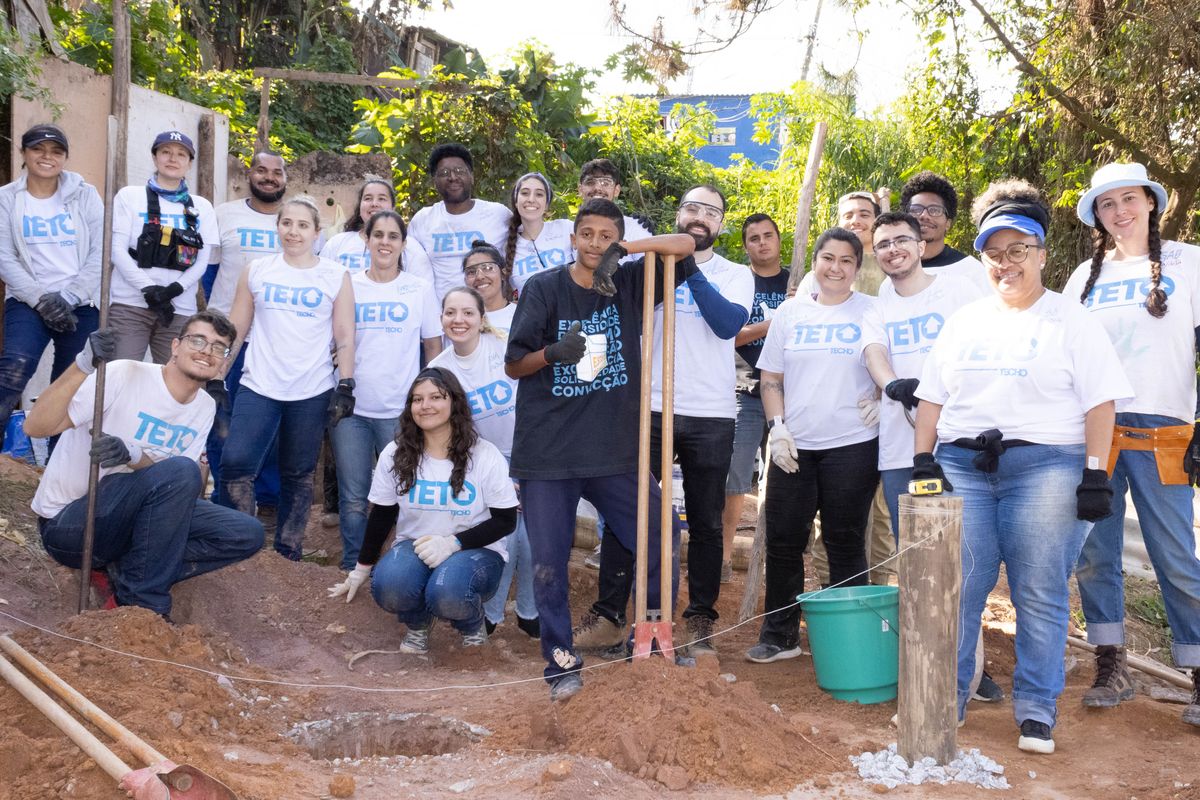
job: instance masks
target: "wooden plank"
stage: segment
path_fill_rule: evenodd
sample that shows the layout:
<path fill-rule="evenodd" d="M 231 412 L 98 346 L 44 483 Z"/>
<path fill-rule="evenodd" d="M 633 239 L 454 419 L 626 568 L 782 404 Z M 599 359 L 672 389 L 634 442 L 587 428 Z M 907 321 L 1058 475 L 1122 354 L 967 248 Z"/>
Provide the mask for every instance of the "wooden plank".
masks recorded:
<path fill-rule="evenodd" d="M 269 151 L 269 133 L 270 127 L 269 112 L 271 77 L 263 76 L 260 92 L 260 111 L 257 126 L 257 151 Z"/>
<path fill-rule="evenodd" d="M 271 68 L 257 68 L 252 71 L 255 77 L 270 79 L 372 87 L 411 88 L 417 86 L 417 81 L 410 79 L 391 78 L 363 75 L 300 70 L 291 70 Z"/>
<path fill-rule="evenodd" d="M 29 8 L 37 22 L 52 53 L 59 58 L 66 59 L 66 53 L 58 40 L 56 29 L 50 16 L 44 0 L 24 0 L 25 5 Z"/>
<path fill-rule="evenodd" d="M 824 146 L 829 126 L 824 121 L 815 123 L 804 178 L 798 201 L 789 282 L 789 289 L 795 289 L 803 277 L 806 258 L 807 240 L 811 222 L 811 213 Z"/>
<path fill-rule="evenodd" d="M 899 497 L 901 551 L 898 569 L 900 597 L 900 635 L 898 709 L 898 753 L 911 763 L 930 756 L 940 765 L 948 764 L 957 754 L 957 651 L 961 564 L 962 498 L 944 495 L 916 496 L 905 494 Z"/>

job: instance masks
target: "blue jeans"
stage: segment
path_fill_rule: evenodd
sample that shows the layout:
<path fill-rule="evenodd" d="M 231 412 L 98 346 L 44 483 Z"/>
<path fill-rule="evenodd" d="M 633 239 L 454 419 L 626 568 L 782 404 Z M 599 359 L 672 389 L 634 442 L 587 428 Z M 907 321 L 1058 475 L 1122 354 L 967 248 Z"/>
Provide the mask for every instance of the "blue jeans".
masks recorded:
<path fill-rule="evenodd" d="M 171 586 L 179 581 L 211 571 L 255 555 L 263 545 L 263 526 L 253 517 L 198 499 L 201 487 L 199 467 L 192 460 L 177 455 L 135 472 L 106 475 L 99 483 L 94 538 L 93 569 L 108 568 L 119 604 L 141 606 L 165 615 L 171 611 Z M 81 566 L 87 495 L 65 506 L 55 518 L 39 522 L 44 548 L 57 562 L 76 569 Z"/>
<path fill-rule="evenodd" d="M 517 579 L 516 610 L 518 618 L 529 620 L 537 618 L 538 612 L 534 596 L 533 565 L 531 549 L 523 513 L 518 512 L 516 529 L 505 538 L 508 555 L 495 595 L 485 604 L 485 613 L 488 620 L 497 625 L 504 621 L 505 609 L 514 573 Z"/>
<path fill-rule="evenodd" d="M 1193 527 L 1193 488 L 1188 485 L 1163 485 L 1159 479 L 1153 451 L 1123 450 L 1118 457 L 1112 476 L 1114 494 L 1113 515 L 1096 523 L 1086 541 L 1077 566 L 1077 576 L 1089 643 L 1097 645 L 1124 645 L 1124 583 L 1122 573 L 1122 557 L 1126 490 L 1131 492 L 1145 545 L 1159 582 L 1173 639 L 1172 656 L 1179 667 L 1200 667 L 1200 548 Z M 1143 429 L 1186 424 L 1183 420 L 1164 416 L 1122 413 L 1117 415 L 1117 424 Z"/>
<path fill-rule="evenodd" d="M 635 552 L 637 539 L 637 473 L 633 472 L 588 478 L 549 480 L 520 480 L 520 489 L 532 558 L 535 603 L 540 621 L 542 655 L 546 661 L 545 678 L 551 682 L 564 673 L 578 670 L 584 662 L 573 648 L 569 596 L 568 563 L 574 540 L 577 505 L 581 497 L 593 504 L 604 518 L 613 536 L 605 536 L 605 544 L 615 540 L 625 552 Z M 649 505 L 647 609 L 660 609 L 660 511 L 661 495 L 657 483 L 651 479 Z M 680 532 L 677 517 L 673 522 L 672 605 L 674 609 L 679 586 L 678 556 Z"/>
<path fill-rule="evenodd" d="M 254 478 L 261 470 L 269 454 L 272 442 L 277 439 L 281 483 L 274 546 L 277 552 L 293 560 L 301 559 L 303 539 L 313 498 L 313 476 L 325 426 L 330 390 L 304 400 L 280 401 L 263 396 L 246 387 L 241 387 L 233 414 L 225 450 L 218 499 L 219 504 L 250 514 L 254 512 Z"/>
<path fill-rule="evenodd" d="M 907 493 L 909 483 L 911 479 L 911 467 L 880 470 L 880 477 L 885 500 L 890 514 L 892 532 L 898 546 L 899 519 L 898 500 L 900 495 Z"/>
<path fill-rule="evenodd" d="M 372 573 L 372 593 L 377 604 L 411 629 L 428 628 L 434 616 L 449 621 L 456 630 L 465 635 L 479 630 L 484 620 L 483 603 L 495 593 L 503 567 L 503 557 L 497 552 L 484 548 L 463 549 L 452 555 L 435 569 L 430 569 L 414 552 L 414 540 L 402 540 L 380 559 Z"/>
<path fill-rule="evenodd" d="M 38 312 L 23 302 L 10 298 L 5 301 L 3 331 L 3 351 L 0 357 L 0 445 L 3 439 L 11 413 L 19 402 L 24 389 L 35 372 L 46 346 L 53 340 L 54 350 L 50 381 L 57 379 L 75 359 L 86 343 L 87 337 L 98 328 L 98 310 L 91 306 L 77 306 L 73 310 L 79 322 L 74 332 L 56 332 L 47 327 Z"/>
<path fill-rule="evenodd" d="M 259 474 L 255 480 L 255 496 L 258 506 L 277 506 L 279 499 L 279 475 L 277 442 L 272 442 L 270 451 Z M 225 438 L 217 433 L 219 429 L 224 429 L 227 435 L 232 413 L 218 409 L 206 443 L 206 456 L 214 486 L 214 502 L 219 494 L 220 474 Z M 243 373 L 247 349 L 244 345 L 226 373 L 225 384 L 231 405 L 235 405 L 240 386 L 240 380 Z"/>
<path fill-rule="evenodd" d="M 330 431 L 337 474 L 339 523 L 342 542 L 341 568 L 349 571 L 355 567 L 365 533 L 368 505 L 368 495 L 379 454 L 394 438 L 399 417 L 375 418 L 353 415 L 342 420 Z"/>
<path fill-rule="evenodd" d="M 736 394 L 737 402 L 737 413 L 732 453 L 725 490 L 725 495 L 742 495 L 747 493 L 752 487 L 756 455 L 762 447 L 766 433 L 766 422 L 761 397 L 740 391 Z"/>
<path fill-rule="evenodd" d="M 1010 449 L 1000 459 L 997 473 L 982 473 L 971 464 L 977 452 L 944 443 L 938 447 L 936 457 L 963 502 L 962 569 L 957 666 L 958 718 L 963 719 L 975 670 L 976 646 L 987 596 L 998 580 L 1000 564 L 1004 563 L 1012 601 L 1017 615 L 1015 642 L 1016 664 L 1013 677 L 1013 712 L 1018 723 L 1031 719 L 1055 726 L 1056 704 L 1065 682 L 1063 659 L 1068 629 L 1070 576 L 1092 523 L 1076 519 L 1076 492 L 1085 464 L 1084 444 L 1065 446 L 1033 445 Z"/>

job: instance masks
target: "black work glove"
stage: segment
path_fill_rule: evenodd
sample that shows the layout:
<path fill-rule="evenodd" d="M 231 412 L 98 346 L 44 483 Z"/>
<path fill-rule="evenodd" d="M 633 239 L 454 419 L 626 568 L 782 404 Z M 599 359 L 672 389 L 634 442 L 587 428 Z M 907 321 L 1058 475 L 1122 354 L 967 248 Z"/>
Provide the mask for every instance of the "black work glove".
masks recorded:
<path fill-rule="evenodd" d="M 117 344 L 115 332 L 110 328 L 103 328 L 95 331 L 89 335 L 82 350 L 77 355 L 75 361 L 76 367 L 85 374 L 91 375 L 99 364 L 109 362 L 115 357 Z"/>
<path fill-rule="evenodd" d="M 911 410 L 915 409 L 919 401 L 915 396 L 915 392 L 919 384 L 919 380 L 915 378 L 895 379 L 888 383 L 884 389 L 884 393 L 891 399 L 902 404 L 906 409 Z"/>
<path fill-rule="evenodd" d="M 614 242 L 608 247 L 595 271 L 593 279 L 593 289 L 598 293 L 604 296 L 611 297 L 616 294 L 616 288 L 612 278 L 621 262 L 628 254 L 625 248 L 621 246 L 619 242 Z"/>
<path fill-rule="evenodd" d="M 577 321 L 572 323 L 570 328 L 559 341 L 545 347 L 543 353 L 545 358 L 548 363 L 576 364 L 586 355 L 586 340 L 581 332 L 581 323 Z"/>
<path fill-rule="evenodd" d="M 1077 500 L 1077 519 L 1094 522 L 1108 517 L 1112 512 L 1113 491 L 1106 471 L 1098 469 L 1088 469 L 1084 468 L 1082 479 L 1076 490 Z"/>
<path fill-rule="evenodd" d="M 1193 436 L 1185 452 L 1183 463 L 1183 467 L 1188 476 L 1190 485 L 1195 486 L 1200 486 L 1200 423 L 1197 423 L 1194 429 Z"/>
<path fill-rule="evenodd" d="M 356 382 L 352 379 L 341 379 L 330 398 L 328 409 L 328 426 L 331 430 L 343 419 L 353 414 L 355 403 L 355 398 L 353 394 Z"/>
<path fill-rule="evenodd" d="M 147 305 L 152 306 L 160 305 L 168 302 L 183 293 L 183 288 L 177 281 L 165 286 L 153 285 L 141 289 Z"/>
<path fill-rule="evenodd" d="M 944 492 L 953 492 L 953 486 L 946 477 L 941 466 L 935 460 L 931 452 L 924 452 L 915 454 L 911 476 L 911 480 L 941 480 Z"/>
<path fill-rule="evenodd" d="M 148 309 L 155 314 L 159 323 L 163 327 L 167 327 L 172 324 L 175 314 L 173 305 L 165 293 L 169 291 L 168 287 L 156 286 L 148 286 L 142 290 Z"/>
<path fill-rule="evenodd" d="M 630 214 L 630 217 L 640 223 L 644 227 L 646 231 L 652 235 L 655 235 L 655 224 L 647 215 L 635 212 L 635 213 Z"/>
<path fill-rule="evenodd" d="M 119 437 L 108 434 L 101 434 L 99 438 L 94 441 L 90 449 L 91 462 L 105 468 L 117 467 L 135 461 L 134 457 L 126 443 Z M 137 452 L 137 460 L 141 460 L 141 453 Z"/>
<path fill-rule="evenodd" d="M 55 332 L 72 332 L 76 329 L 78 321 L 71 306 L 62 296 L 59 292 L 51 292 L 42 295 L 34 307 L 48 327 Z"/>

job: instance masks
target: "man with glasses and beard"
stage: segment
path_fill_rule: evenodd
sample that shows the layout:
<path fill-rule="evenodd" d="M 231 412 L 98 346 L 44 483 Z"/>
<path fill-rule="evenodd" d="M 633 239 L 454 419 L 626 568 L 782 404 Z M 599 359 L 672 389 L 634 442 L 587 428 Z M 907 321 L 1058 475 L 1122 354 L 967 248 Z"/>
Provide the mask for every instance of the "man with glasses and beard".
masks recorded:
<path fill-rule="evenodd" d="M 970 280 L 986 293 L 992 291 L 986 271 L 979 261 L 945 243 L 945 238 L 957 214 L 958 206 L 957 192 L 945 177 L 927 170 L 914 175 L 901 188 L 900 209 L 917 219 L 920 226 L 920 238 L 926 245 L 921 265 L 927 270 L 958 275 Z"/>
<path fill-rule="evenodd" d="M 699 185 L 684 194 L 676 216 L 676 232 L 692 235 L 696 246 L 694 255 L 703 280 L 686 279 L 675 292 L 674 450 L 683 475 L 689 534 L 688 562 L 689 604 L 682 614 L 688 631 L 676 641 L 689 643 L 690 656 L 717 656 L 712 637 L 724 555 L 722 518 L 737 415 L 735 356 L 735 338 L 748 320 L 755 293 L 754 273 L 714 253 L 713 245 L 722 230 L 726 198 L 714 185 Z M 574 636 L 577 648 L 615 645 L 624 631 L 623 619 L 633 578 L 634 556 L 612 535 L 602 538 L 598 600 L 582 621 Z M 671 480 L 671 475 L 659 476 L 662 444 L 662 307 L 655 310 L 650 468 L 656 479 Z"/>
<path fill-rule="evenodd" d="M 103 608 L 135 604 L 167 617 L 171 609 L 171 585 L 247 558 L 262 548 L 263 525 L 248 515 L 199 499 L 202 481 L 198 464 L 214 414 L 214 401 L 201 389 L 222 370 L 237 334 L 231 322 L 219 312 L 202 311 L 187 319 L 165 365 L 129 360 L 114 361 L 107 369 L 102 421 L 93 420 L 96 387 L 95 366 L 115 354 L 115 338 L 109 328 L 94 332 L 73 365 L 41 394 L 24 427 L 30 436 L 62 435 L 32 501 L 44 547 L 57 562 L 76 569 L 81 565 L 90 464 L 101 466 L 97 491 L 92 580 Z M 104 431 L 93 444 L 91 429 L 97 423 Z"/>

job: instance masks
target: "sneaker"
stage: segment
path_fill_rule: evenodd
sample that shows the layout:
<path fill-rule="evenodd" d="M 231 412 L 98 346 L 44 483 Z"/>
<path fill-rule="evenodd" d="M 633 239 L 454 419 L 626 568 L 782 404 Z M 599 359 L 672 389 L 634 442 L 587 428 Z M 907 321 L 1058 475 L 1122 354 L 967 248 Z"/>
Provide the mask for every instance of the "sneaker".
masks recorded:
<path fill-rule="evenodd" d="M 477 647 L 485 645 L 487 642 L 489 633 L 485 624 L 480 625 L 475 631 L 462 634 L 462 645 L 464 648 L 469 647 Z"/>
<path fill-rule="evenodd" d="M 731 561 L 723 561 L 721 566 L 720 579 L 720 584 L 727 584 L 732 582 L 733 578 L 733 569 Z"/>
<path fill-rule="evenodd" d="M 1200 727 L 1200 668 L 1193 668 L 1192 673 L 1192 679 L 1193 685 L 1190 703 L 1185 709 L 1182 716 L 1184 722 L 1191 725 Z"/>
<path fill-rule="evenodd" d="M 321 517 L 321 525 L 325 528 L 337 528 L 340 524 L 340 515 L 336 512 L 324 512 Z"/>
<path fill-rule="evenodd" d="M 550 698 L 552 702 L 565 702 L 578 693 L 582 688 L 582 680 L 578 672 L 566 673 L 555 679 L 550 688 Z"/>
<path fill-rule="evenodd" d="M 431 626 L 427 626 L 423 628 L 409 628 L 399 648 L 401 652 L 412 654 L 427 654 L 429 650 L 429 642 Z"/>
<path fill-rule="evenodd" d="M 626 626 L 617 624 L 594 612 L 589 610 L 582 618 L 572 632 L 574 646 L 581 650 L 603 650 L 623 642 L 626 635 Z"/>
<path fill-rule="evenodd" d="M 1026 718 L 1021 724 L 1020 728 L 1021 734 L 1018 741 L 1018 747 L 1021 751 L 1043 754 L 1052 754 L 1056 750 L 1050 726 L 1046 723 Z"/>
<path fill-rule="evenodd" d="M 498 624 L 486 619 L 484 623 L 486 632 L 488 636 L 491 636 L 494 632 Z"/>
<path fill-rule="evenodd" d="M 1096 651 L 1096 675 L 1093 685 L 1083 694 L 1082 703 L 1085 707 L 1100 708 L 1109 708 L 1117 706 L 1122 701 L 1132 699 L 1135 693 L 1132 681 L 1125 664 L 1125 651 L 1123 647 L 1107 645 L 1100 645 Z"/>
<path fill-rule="evenodd" d="M 517 616 L 517 627 L 533 639 L 540 639 L 540 618 L 536 617 L 531 619 L 527 619 Z"/>
<path fill-rule="evenodd" d="M 803 652 L 798 643 L 790 647 L 782 647 L 768 643 L 760 642 L 748 650 L 745 655 L 746 660 L 756 663 L 770 663 L 776 661 L 794 658 L 800 656 Z"/>
<path fill-rule="evenodd" d="M 717 653 L 713 641 L 713 619 L 698 615 L 686 618 L 687 639 L 689 643 L 687 647 L 687 654 L 692 657 L 709 656 L 717 657 Z"/>
<path fill-rule="evenodd" d="M 600 562 L 601 544 L 597 544 L 592 553 L 585 557 L 584 562 L 584 566 L 591 569 L 600 570 Z"/>
<path fill-rule="evenodd" d="M 973 694 L 971 699 L 976 701 L 988 703 L 993 703 L 1002 701 L 1005 696 L 1004 692 L 985 669 L 982 673 L 980 682 Z"/>
<path fill-rule="evenodd" d="M 118 604 L 111 581 L 106 569 L 102 567 L 93 569 L 90 573 L 90 585 L 93 592 L 96 605 L 103 610 L 112 610 L 117 608 Z"/>

